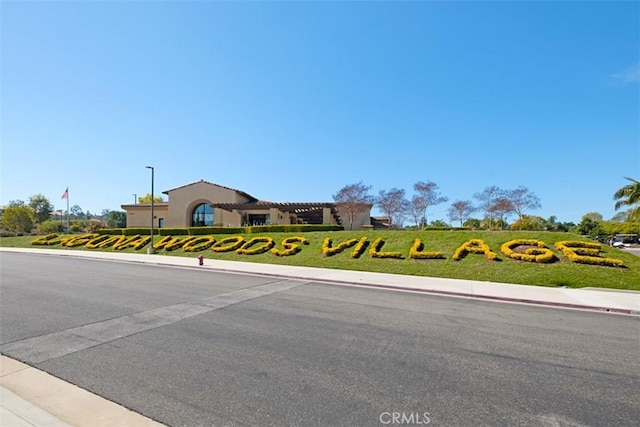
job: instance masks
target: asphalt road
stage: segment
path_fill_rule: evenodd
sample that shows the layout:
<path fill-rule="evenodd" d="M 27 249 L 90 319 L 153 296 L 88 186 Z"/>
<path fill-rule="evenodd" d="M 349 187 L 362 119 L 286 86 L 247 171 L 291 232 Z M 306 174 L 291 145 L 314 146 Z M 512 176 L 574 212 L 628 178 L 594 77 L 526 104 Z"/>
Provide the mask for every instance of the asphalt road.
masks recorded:
<path fill-rule="evenodd" d="M 640 318 L 628 316 L 443 297 L 183 269 L 48 256 L 1 253 L 0 351 L 171 426 L 252 425 L 268 426 L 419 425 L 476 426 L 637 426 L 640 418 Z"/>

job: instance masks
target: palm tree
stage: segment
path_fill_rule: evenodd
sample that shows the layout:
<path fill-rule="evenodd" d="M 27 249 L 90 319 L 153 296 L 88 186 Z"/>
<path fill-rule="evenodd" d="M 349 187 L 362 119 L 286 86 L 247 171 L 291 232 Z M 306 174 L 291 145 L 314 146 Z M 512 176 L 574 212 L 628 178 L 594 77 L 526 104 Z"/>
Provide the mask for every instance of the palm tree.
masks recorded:
<path fill-rule="evenodd" d="M 640 181 L 626 177 L 624 178 L 628 180 L 632 182 L 632 183 L 617 190 L 614 195 L 614 200 L 618 200 L 615 205 L 615 210 L 617 210 L 623 206 L 628 206 L 632 208 L 630 215 L 630 220 L 640 220 Z"/>

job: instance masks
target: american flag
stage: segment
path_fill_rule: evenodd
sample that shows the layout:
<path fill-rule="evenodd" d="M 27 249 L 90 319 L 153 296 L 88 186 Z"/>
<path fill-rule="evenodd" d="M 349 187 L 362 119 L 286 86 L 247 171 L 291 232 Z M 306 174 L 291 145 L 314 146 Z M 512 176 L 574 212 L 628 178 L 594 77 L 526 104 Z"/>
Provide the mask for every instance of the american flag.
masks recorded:
<path fill-rule="evenodd" d="M 68 187 L 67 187 L 61 198 L 63 199 L 63 200 L 68 198 Z"/>

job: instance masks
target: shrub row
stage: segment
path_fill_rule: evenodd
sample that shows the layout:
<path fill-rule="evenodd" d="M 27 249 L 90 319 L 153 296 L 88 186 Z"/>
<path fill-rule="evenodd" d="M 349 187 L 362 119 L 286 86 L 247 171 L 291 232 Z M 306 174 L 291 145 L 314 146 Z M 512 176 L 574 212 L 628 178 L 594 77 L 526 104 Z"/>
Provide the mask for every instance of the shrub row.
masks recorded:
<path fill-rule="evenodd" d="M 333 225 L 315 225 L 296 224 L 292 225 L 272 225 L 258 226 L 236 227 L 191 227 L 161 228 L 154 230 L 159 236 L 185 236 L 189 235 L 193 236 L 202 235 L 229 234 L 251 234 L 271 232 L 302 232 L 325 231 L 341 231 L 345 229 L 341 226 Z M 116 228 L 96 230 L 99 235 L 141 235 L 150 234 L 150 229 L 148 228 Z"/>
<path fill-rule="evenodd" d="M 445 256 L 441 252 L 435 251 L 424 251 L 424 245 L 420 239 L 416 238 L 410 250 L 409 257 L 413 259 L 445 259 Z"/>
<path fill-rule="evenodd" d="M 328 237 L 323 240 L 322 247 L 322 252 L 323 256 L 332 256 L 336 254 L 340 253 L 349 248 L 354 246 L 358 243 L 358 239 L 354 238 L 349 239 L 339 243 L 335 246 L 333 246 L 333 240 Z"/>
<path fill-rule="evenodd" d="M 501 245 L 501 252 L 506 256 L 513 259 L 530 262 L 545 263 L 550 263 L 555 262 L 556 258 L 552 251 L 545 246 L 544 242 L 534 239 L 517 239 L 506 242 Z M 513 251 L 514 248 L 519 246 L 531 246 L 522 253 Z"/>
<path fill-rule="evenodd" d="M 403 255 L 399 252 L 385 252 L 381 250 L 385 242 L 383 238 L 379 237 L 373 243 L 370 248 L 369 253 L 372 258 L 389 258 L 404 259 Z"/>
<path fill-rule="evenodd" d="M 282 241 L 283 251 L 276 248 L 271 248 L 271 253 L 277 256 L 291 256 L 297 254 L 301 249 L 300 244 L 309 245 L 309 241 L 305 237 L 296 236 L 287 238 Z"/>
<path fill-rule="evenodd" d="M 484 254 L 488 260 L 497 260 L 497 254 L 491 250 L 489 246 L 481 239 L 471 239 L 456 249 L 452 258 L 452 259 L 457 261 L 462 259 L 469 253 L 480 254 Z"/>
<path fill-rule="evenodd" d="M 555 243 L 554 246 L 566 256 L 572 262 L 602 266 L 623 267 L 623 261 L 616 259 L 597 256 L 600 253 L 601 245 L 597 243 L 577 241 L 562 241 Z"/>
<path fill-rule="evenodd" d="M 145 235 L 150 235 L 150 228 L 106 228 L 104 229 L 99 229 L 94 232 L 100 235 L 122 235 L 126 236 Z"/>

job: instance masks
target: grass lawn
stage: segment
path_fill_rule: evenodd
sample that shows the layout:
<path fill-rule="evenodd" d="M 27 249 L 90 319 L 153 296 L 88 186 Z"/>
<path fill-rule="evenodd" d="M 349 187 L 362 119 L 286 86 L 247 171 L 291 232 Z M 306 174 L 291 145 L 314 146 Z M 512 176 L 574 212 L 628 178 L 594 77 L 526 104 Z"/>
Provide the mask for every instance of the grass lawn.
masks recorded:
<path fill-rule="evenodd" d="M 604 245 L 600 256 L 622 260 L 625 267 L 607 267 L 573 263 L 552 246 L 556 241 L 571 240 L 588 241 L 580 236 L 569 233 L 498 231 L 375 231 L 311 232 L 297 234 L 307 238 L 310 244 L 303 246 L 301 251 L 293 256 L 277 257 L 268 252 L 255 255 L 240 255 L 234 252 L 216 253 L 208 249 L 194 253 L 186 253 L 180 249 L 168 252 L 158 250 L 158 254 L 192 257 L 202 255 L 208 259 L 216 259 L 364 271 L 463 279 L 555 287 L 564 286 L 573 288 L 593 287 L 640 290 L 640 256 Z M 327 257 L 322 256 L 322 240 L 330 236 L 335 244 L 351 238 L 360 238 L 366 235 L 371 243 L 380 236 L 386 241 L 381 251 L 395 251 L 403 253 L 404 259 L 384 259 L 372 258 L 367 250 L 358 260 L 349 258 L 352 248 L 333 256 Z M 553 251 L 558 259 L 552 264 L 541 264 L 513 260 L 500 252 L 501 243 L 520 238 L 541 240 Z M 491 261 L 482 255 L 469 254 L 460 261 L 451 260 L 456 248 L 471 239 L 483 239 L 498 256 L 498 260 Z M 50 246 L 33 246 L 30 242 L 36 238 L 34 236 L 0 238 L 0 247 L 24 247 L 69 250 L 96 250 L 82 247 L 67 248 L 60 245 Z M 425 246 L 424 251 L 440 251 L 447 259 L 414 260 L 409 258 L 409 251 L 415 238 L 420 238 Z M 283 239 L 295 235 L 290 233 L 244 234 L 245 241 L 255 237 L 268 236 L 275 240 L 277 248 L 282 248 L 280 243 Z M 138 251 L 126 248 L 123 252 L 146 253 L 146 247 Z M 229 236 L 215 235 L 216 240 Z M 155 241 L 160 240 L 160 236 L 155 236 Z M 110 252 L 111 248 L 101 249 Z"/>

